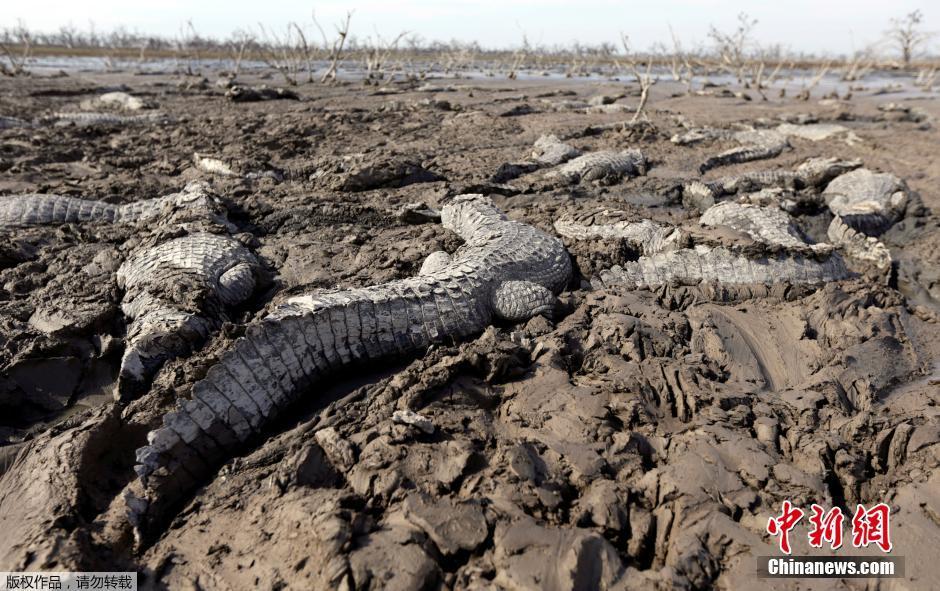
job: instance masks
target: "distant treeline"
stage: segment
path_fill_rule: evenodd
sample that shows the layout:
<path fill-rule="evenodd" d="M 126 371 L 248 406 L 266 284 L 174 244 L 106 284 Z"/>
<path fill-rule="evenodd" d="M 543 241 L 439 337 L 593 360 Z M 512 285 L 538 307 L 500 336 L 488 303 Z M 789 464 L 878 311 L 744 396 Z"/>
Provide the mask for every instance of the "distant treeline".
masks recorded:
<path fill-rule="evenodd" d="M 517 48 L 489 49 L 474 41 L 430 41 L 407 31 L 386 39 L 377 33 L 364 37 L 356 36 L 351 29 L 352 12 L 328 30 L 314 17 L 304 23 L 293 22 L 279 29 L 263 26 L 235 31 L 224 40 L 201 34 L 190 20 L 181 25 L 176 35 L 166 36 L 139 33 L 122 27 L 103 32 L 90 25 L 85 30 L 69 25 L 52 32 L 32 31 L 23 23 L 0 29 L 0 73 L 14 75 L 27 72 L 33 58 L 46 55 L 97 56 L 109 63 L 131 60 L 142 62 L 154 58 L 174 59 L 183 73 L 193 73 L 204 60 L 224 60 L 237 74 L 244 61 L 262 62 L 281 73 L 289 84 L 314 80 L 315 62 L 331 64 L 320 81 L 335 79 L 338 63 L 360 62 L 371 76 L 382 77 L 397 70 L 420 69 L 422 64 L 446 71 L 485 70 L 503 72 L 513 78 L 519 70 L 562 70 L 572 77 L 594 72 L 628 72 L 639 64 L 666 68 L 675 80 L 690 80 L 696 76 L 724 72 L 759 85 L 789 69 L 841 70 L 846 80 L 856 79 L 872 69 L 909 69 L 933 81 L 939 61 L 928 55 L 931 35 L 922 30 L 922 15 L 917 11 L 893 21 L 880 42 L 849 55 L 819 56 L 761 43 L 755 32 L 756 21 L 742 13 L 734 30 L 725 31 L 712 27 L 705 41 L 690 42 L 672 34 L 669 40 L 641 51 L 632 47 L 626 34 L 616 42 L 558 45 L 531 44 L 524 34 Z"/>

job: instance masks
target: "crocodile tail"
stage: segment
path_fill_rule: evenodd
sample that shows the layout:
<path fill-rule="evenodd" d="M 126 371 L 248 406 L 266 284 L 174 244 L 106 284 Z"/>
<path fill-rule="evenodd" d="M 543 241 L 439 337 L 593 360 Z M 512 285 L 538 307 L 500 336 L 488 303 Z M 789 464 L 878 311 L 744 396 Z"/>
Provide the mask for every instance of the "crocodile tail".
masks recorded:
<path fill-rule="evenodd" d="M 840 256 L 834 254 L 821 261 L 799 255 L 771 255 L 755 258 L 738 255 L 719 247 L 706 252 L 690 249 L 686 249 L 640 257 L 637 261 L 605 270 L 591 281 L 596 290 L 619 284 L 633 287 L 646 286 L 651 287 L 674 283 L 695 285 L 700 282 L 721 282 L 727 284 L 771 284 L 778 283 L 807 284 L 822 283 L 846 278 L 849 274 Z"/>
<path fill-rule="evenodd" d="M 842 248 L 848 257 L 855 260 L 872 264 L 881 271 L 891 270 L 892 262 L 890 251 L 884 244 L 876 238 L 865 234 L 857 230 L 845 222 L 841 216 L 835 215 L 827 231 L 828 237 L 833 244 Z"/>
<path fill-rule="evenodd" d="M 150 503 L 172 502 L 203 481 L 215 468 L 238 452 L 246 441 L 262 432 L 264 425 L 289 407 L 304 389 L 314 384 L 318 379 L 363 352 L 348 345 L 345 305 L 338 305 L 311 311 L 281 310 L 249 326 L 247 330 L 192 389 L 190 399 L 180 402 L 175 410 L 164 415 L 162 425 L 148 434 L 148 445 L 138 449 L 135 470 L 140 478 Z"/>
<path fill-rule="evenodd" d="M 116 206 L 102 201 L 77 199 L 72 197 L 50 194 L 27 194 L 4 197 L 0 203 L 0 226 L 17 227 L 90 221 L 112 221 L 116 214 Z"/>
<path fill-rule="evenodd" d="M 767 145 L 749 145 L 731 149 L 714 156 L 708 158 L 700 165 L 699 169 L 702 174 L 713 168 L 763 159 L 773 158 L 781 154 L 786 145 L 782 143 Z"/>
<path fill-rule="evenodd" d="M 190 397 L 164 416 L 162 425 L 148 434 L 148 445 L 138 449 L 136 470 L 145 491 L 145 502 L 128 503 L 130 521 L 139 526 L 145 516 L 152 519 L 206 479 L 217 467 L 238 453 L 246 442 L 264 431 L 267 425 L 325 376 L 357 362 L 414 352 L 449 335 L 476 331 L 489 320 L 469 318 L 470 308 L 455 306 L 446 314 L 446 302 L 452 299 L 446 288 L 438 287 L 433 291 L 427 282 L 407 280 L 366 289 L 298 297 L 250 327 L 192 389 Z M 446 324 L 471 320 L 465 331 Z"/>

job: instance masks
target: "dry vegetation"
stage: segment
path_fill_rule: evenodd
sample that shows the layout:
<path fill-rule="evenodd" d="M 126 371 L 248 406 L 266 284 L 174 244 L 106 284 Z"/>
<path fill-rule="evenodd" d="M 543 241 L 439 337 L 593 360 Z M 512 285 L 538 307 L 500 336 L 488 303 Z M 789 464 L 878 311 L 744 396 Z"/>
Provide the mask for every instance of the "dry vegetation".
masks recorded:
<path fill-rule="evenodd" d="M 313 14 L 306 22 L 292 22 L 280 30 L 259 24 L 253 30 L 240 28 L 223 41 L 200 35 L 191 21 L 184 23 L 174 38 L 142 35 L 120 28 L 106 33 L 96 31 L 93 25 L 83 31 L 70 25 L 50 33 L 33 32 L 23 23 L 0 29 L 0 73 L 10 76 L 25 75 L 33 58 L 51 55 L 95 56 L 103 60 L 105 69 L 132 68 L 153 59 L 171 60 L 180 75 L 202 75 L 201 69 L 214 61 L 223 66 L 230 77 L 236 77 L 249 64 L 274 71 L 287 85 L 334 82 L 340 69 L 359 68 L 370 83 L 382 83 L 400 74 L 421 77 L 432 71 L 458 76 L 463 72 L 478 72 L 515 79 L 523 72 L 539 76 L 552 72 L 572 77 L 593 75 L 635 78 L 643 86 L 641 70 L 649 81 L 654 68 L 686 86 L 691 94 L 696 78 L 706 87 L 710 76 L 729 75 L 745 88 L 754 90 L 764 97 L 763 90 L 793 74 L 794 69 L 812 73 L 804 80 L 802 94 L 809 92 L 826 73 L 837 73 L 842 81 L 855 82 L 874 70 L 895 69 L 910 71 L 918 88 L 933 89 L 939 62 L 925 53 L 933 34 L 925 30 L 922 12 L 916 11 L 893 21 L 879 44 L 863 48 L 851 55 L 826 59 L 789 52 L 778 46 L 761 44 L 757 32 L 758 21 L 742 13 L 734 30 L 727 31 L 711 26 L 707 43 L 690 44 L 670 30 L 672 47 L 660 43 L 642 53 L 624 46 L 622 55 L 614 43 L 558 45 L 533 45 L 523 32 L 520 45 L 514 49 L 484 49 L 477 43 L 427 41 L 403 31 L 387 38 L 377 32 L 361 38 L 352 33 L 353 12 L 349 13 L 328 32 Z"/>

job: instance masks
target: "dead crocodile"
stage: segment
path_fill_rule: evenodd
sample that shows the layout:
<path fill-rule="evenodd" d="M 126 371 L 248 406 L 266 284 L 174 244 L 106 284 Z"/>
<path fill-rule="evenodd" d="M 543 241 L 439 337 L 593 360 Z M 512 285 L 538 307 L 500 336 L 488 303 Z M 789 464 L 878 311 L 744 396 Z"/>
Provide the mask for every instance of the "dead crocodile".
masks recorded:
<path fill-rule="evenodd" d="M 811 256 L 783 253 L 755 257 L 738 254 L 727 248 L 699 245 L 691 249 L 685 249 L 640 257 L 637 261 L 605 270 L 590 281 L 595 289 L 621 285 L 629 288 L 652 287 L 671 284 L 694 285 L 704 282 L 715 282 L 723 285 L 788 283 L 793 284 L 818 284 L 844 279 L 850 275 L 840 255 L 834 253 L 820 261 Z"/>
<path fill-rule="evenodd" d="M 810 158 L 798 166 L 795 171 L 781 170 L 758 171 L 723 177 L 713 181 L 693 181 L 683 186 L 683 199 L 685 203 L 696 206 L 703 210 L 710 206 L 722 196 L 755 191 L 767 188 L 782 188 L 792 190 L 821 189 L 835 178 L 861 166 L 861 160 L 841 160 L 837 158 Z"/>
<path fill-rule="evenodd" d="M 794 123 L 786 122 L 779 125 L 769 131 L 785 137 L 796 137 L 813 141 L 821 141 L 840 134 L 852 134 L 848 128 L 838 124 L 803 121 Z M 699 142 L 733 138 L 746 140 L 748 136 L 741 136 L 735 137 L 738 132 L 728 129 L 703 127 L 688 129 L 684 132 L 673 135 L 669 140 L 673 143 L 679 145 L 691 145 Z"/>
<path fill-rule="evenodd" d="M 678 229 L 648 220 L 632 221 L 628 219 L 621 219 L 624 212 L 603 211 L 577 216 L 563 216 L 554 222 L 554 228 L 559 235 L 574 240 L 624 240 L 634 249 L 647 255 L 679 248 L 685 243 L 685 234 Z"/>
<path fill-rule="evenodd" d="M 908 201 L 907 186 L 900 178 L 888 173 L 875 173 L 867 169 L 862 168 L 840 176 L 828 185 L 822 195 L 834 217 L 827 231 L 828 237 L 833 244 L 841 247 L 848 257 L 865 265 L 871 265 L 880 272 L 889 272 L 892 266 L 892 259 L 889 249 L 875 237 L 885 231 L 904 215 Z"/>
<path fill-rule="evenodd" d="M 552 309 L 555 296 L 569 282 L 572 265 L 561 241 L 525 224 L 510 220 L 482 195 L 464 195 L 455 198 L 442 209 L 442 223 L 466 241 L 452 256 L 436 252 L 419 276 L 365 288 L 309 294 L 291 298 L 263 319 L 250 325 L 246 332 L 192 390 L 192 397 L 164 416 L 163 425 L 148 434 L 148 445 L 138 450 L 136 468 L 147 500 L 128 494 L 126 498 L 131 522 L 137 524 L 152 503 L 170 502 L 204 478 L 252 436 L 262 433 L 267 423 L 325 376 L 353 363 L 422 351 L 432 343 L 479 333 L 496 318 L 517 322 Z"/>
<path fill-rule="evenodd" d="M 554 178 L 560 178 L 568 183 L 591 182 L 607 184 L 615 183 L 626 177 L 645 175 L 648 167 L 647 159 L 639 149 L 629 149 L 622 151 L 601 151 L 588 153 L 573 159 L 551 171 L 548 176 Z"/>
<path fill-rule="evenodd" d="M 225 96 L 233 102 L 253 102 L 275 100 L 299 100 L 300 98 L 297 93 L 291 90 L 282 88 L 274 88 L 263 85 L 259 87 L 250 87 L 239 85 L 233 85 L 226 91 Z"/>
<path fill-rule="evenodd" d="M 743 145 L 722 152 L 705 160 L 699 167 L 700 173 L 704 173 L 713 168 L 763 159 L 774 158 L 782 153 L 789 145 L 785 136 L 773 131 L 762 130 L 756 131 L 737 132 L 732 136 Z"/>
<path fill-rule="evenodd" d="M 213 155 L 196 152 L 193 159 L 194 165 L 199 170 L 214 175 L 226 177 L 237 177 L 249 179 L 270 178 L 279 182 L 283 180 L 285 175 L 282 171 L 271 169 L 266 169 L 258 165 L 219 155 Z"/>
<path fill-rule="evenodd" d="M 32 127 L 31 122 L 14 117 L 0 116 L 0 130 L 6 129 L 21 128 L 25 128 Z"/>
<path fill-rule="evenodd" d="M 218 206 L 208 192 L 208 186 L 199 182 L 188 183 L 183 191 L 161 197 L 124 204 L 116 204 L 95 200 L 89 200 L 51 194 L 31 194 L 11 195 L 0 197 L 0 229 L 30 226 L 84 222 L 115 223 L 148 221 L 161 215 L 169 209 L 180 208 L 190 209 L 203 208 L 213 212 Z"/>
<path fill-rule="evenodd" d="M 828 227 L 827 235 L 832 244 L 841 247 L 847 256 L 851 259 L 872 265 L 880 271 L 885 272 L 891 269 L 892 263 L 892 258 L 889 250 L 884 243 L 872 236 L 868 236 L 846 224 L 840 216 L 836 215 Z"/>
<path fill-rule="evenodd" d="M 67 125 L 72 124 L 79 127 L 108 126 L 117 127 L 135 125 L 143 125 L 165 123 L 170 120 L 166 114 L 158 112 L 134 115 L 120 115 L 111 113 L 89 112 L 57 112 L 41 119 L 41 123 L 49 123 L 57 125 Z"/>
<path fill-rule="evenodd" d="M 542 135 L 536 141 L 533 146 L 532 158 L 541 166 L 557 166 L 581 155 L 581 151 L 568 144 L 563 142 L 556 135 Z"/>
<path fill-rule="evenodd" d="M 747 234 L 754 240 L 768 245 L 781 247 L 791 251 L 800 250 L 819 252 L 829 252 L 832 247 L 827 244 L 808 244 L 790 216 L 778 207 L 768 207 L 730 202 L 723 202 L 713 206 L 704 212 L 700 219 L 700 223 L 705 226 L 725 226 Z"/>
<path fill-rule="evenodd" d="M 128 329 L 126 346 L 119 371 L 115 398 L 125 401 L 144 389 L 153 375 L 165 362 L 197 347 L 225 320 L 228 309 L 242 303 L 253 293 L 260 268 L 259 260 L 243 245 L 231 237 L 200 232 L 137 251 L 124 262 L 117 272 L 117 285 L 126 291 L 121 308 L 132 321 Z"/>
<path fill-rule="evenodd" d="M 137 111 L 143 109 L 153 108 L 152 104 L 140 98 L 121 91 L 116 91 L 112 92 L 107 92 L 81 102 L 79 108 L 85 111 L 96 111 L 102 109 L 124 111 Z"/>
<path fill-rule="evenodd" d="M 519 162 L 510 162 L 502 164 L 495 174 L 491 178 L 492 182 L 502 183 L 546 167 L 557 166 L 581 155 L 581 151 L 568 144 L 563 142 L 556 135 L 541 135 L 534 144 L 530 159 Z"/>
<path fill-rule="evenodd" d="M 848 225 L 869 235 L 879 235 L 903 216 L 908 202 L 907 187 L 901 179 L 890 173 L 875 173 L 867 169 L 861 168 L 837 177 L 826 187 L 823 196 L 830 210 Z"/>

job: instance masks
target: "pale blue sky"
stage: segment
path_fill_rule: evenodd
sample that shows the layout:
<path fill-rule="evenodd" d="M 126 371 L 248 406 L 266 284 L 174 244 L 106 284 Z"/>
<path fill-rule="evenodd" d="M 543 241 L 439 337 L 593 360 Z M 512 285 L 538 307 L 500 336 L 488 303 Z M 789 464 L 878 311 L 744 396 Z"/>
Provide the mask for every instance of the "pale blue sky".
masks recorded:
<path fill-rule="evenodd" d="M 617 41 L 621 30 L 629 34 L 635 46 L 644 50 L 657 42 L 670 44 L 668 24 L 690 45 L 705 41 L 710 23 L 730 30 L 735 24 L 737 14 L 743 10 L 759 20 L 756 31 L 763 44 L 780 44 L 795 51 L 845 53 L 880 40 L 890 18 L 918 9 L 924 13 L 928 30 L 940 30 L 940 4 L 932 0 L 788 0 L 770 2 L 710 0 L 573 0 L 324 0 L 309 2 L 298 0 L 149 0 L 88 0 L 65 2 L 58 0 L 7 0 L 0 23 L 8 25 L 22 18 L 31 29 L 53 30 L 69 22 L 84 29 L 91 20 L 99 30 L 122 25 L 132 30 L 173 35 L 184 20 L 192 19 L 198 32 L 223 38 L 236 28 L 256 28 L 259 21 L 268 26 L 281 26 L 292 20 L 307 22 L 312 9 L 325 26 L 339 20 L 347 9 L 355 9 L 351 34 L 363 39 L 376 31 L 388 37 L 406 29 L 427 39 L 477 40 L 486 47 L 517 47 L 524 31 L 532 43 L 553 43 Z M 937 54 L 938 45 L 935 37 L 930 49 Z"/>

